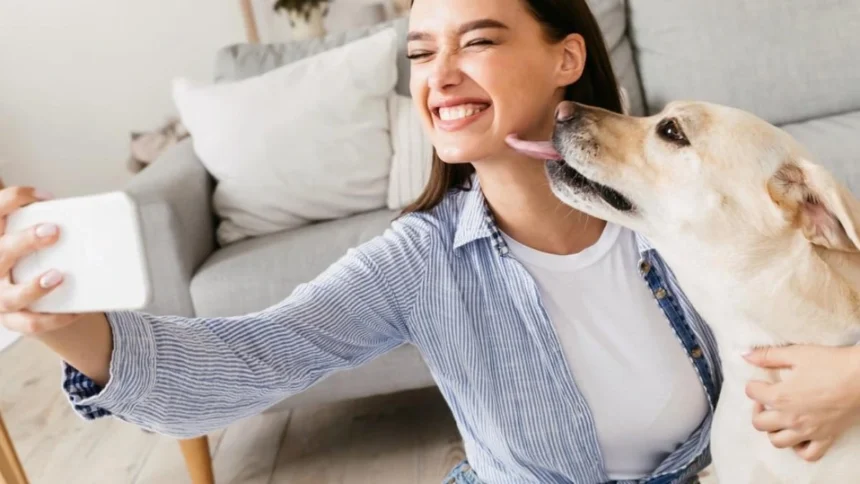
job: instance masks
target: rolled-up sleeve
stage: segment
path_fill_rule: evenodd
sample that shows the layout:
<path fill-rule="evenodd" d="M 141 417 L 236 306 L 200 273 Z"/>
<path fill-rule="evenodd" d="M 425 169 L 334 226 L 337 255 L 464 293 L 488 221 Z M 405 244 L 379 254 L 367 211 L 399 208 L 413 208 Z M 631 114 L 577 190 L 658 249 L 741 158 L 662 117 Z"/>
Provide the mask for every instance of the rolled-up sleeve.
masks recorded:
<path fill-rule="evenodd" d="M 414 300 L 425 279 L 427 235 L 413 227 L 397 223 L 391 230 L 358 248 L 353 249 L 314 280 L 300 286 L 280 303 L 256 313 L 233 317 L 197 318 L 152 315 L 138 312 L 116 312 L 107 314 L 114 342 L 108 383 L 102 388 L 68 364 L 64 364 L 64 388 L 74 409 L 84 418 L 93 419 L 111 415 L 157 432 L 182 438 L 203 434 L 264 410 L 287 397 L 305 389 L 333 371 L 355 367 L 409 341 L 408 318 Z"/>

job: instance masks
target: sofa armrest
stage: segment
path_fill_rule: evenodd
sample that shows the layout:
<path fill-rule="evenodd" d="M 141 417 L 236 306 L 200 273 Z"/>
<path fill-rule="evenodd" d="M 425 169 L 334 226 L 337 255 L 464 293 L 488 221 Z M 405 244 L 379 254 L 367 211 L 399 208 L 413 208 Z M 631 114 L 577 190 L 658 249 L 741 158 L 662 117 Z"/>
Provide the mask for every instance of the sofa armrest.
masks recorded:
<path fill-rule="evenodd" d="M 190 291 L 190 281 L 199 265 L 214 251 L 216 243 L 211 198 L 214 181 L 194 153 L 191 137 L 186 139 L 168 149 L 154 162 L 133 177 L 123 190 L 137 202 L 139 209 L 145 249 L 152 287 L 152 297 L 146 311 L 155 314 L 167 314 L 193 317 L 194 311 Z"/>

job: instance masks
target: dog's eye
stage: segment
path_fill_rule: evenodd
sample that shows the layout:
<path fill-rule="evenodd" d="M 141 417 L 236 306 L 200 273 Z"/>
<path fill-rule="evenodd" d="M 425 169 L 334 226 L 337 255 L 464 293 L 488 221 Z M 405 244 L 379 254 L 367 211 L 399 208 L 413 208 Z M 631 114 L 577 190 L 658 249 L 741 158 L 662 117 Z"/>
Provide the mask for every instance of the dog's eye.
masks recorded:
<path fill-rule="evenodd" d="M 657 129 L 658 134 L 664 139 L 668 141 L 686 146 L 689 145 L 689 141 L 684 134 L 676 120 L 670 118 L 662 121 L 658 124 Z"/>

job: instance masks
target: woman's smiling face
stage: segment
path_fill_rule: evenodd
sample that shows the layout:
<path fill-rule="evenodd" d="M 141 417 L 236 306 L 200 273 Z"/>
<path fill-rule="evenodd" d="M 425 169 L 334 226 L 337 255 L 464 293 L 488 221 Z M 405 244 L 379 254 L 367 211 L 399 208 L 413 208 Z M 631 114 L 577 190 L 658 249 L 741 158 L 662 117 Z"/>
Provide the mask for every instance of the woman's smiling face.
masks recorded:
<path fill-rule="evenodd" d="M 523 0 L 415 0 L 410 15 L 408 54 L 411 60 L 410 90 L 431 140 L 442 160 L 449 163 L 473 162 L 514 153 L 505 142 L 505 136 L 515 133 L 523 137 L 548 139 L 552 130 L 554 109 L 563 96 L 563 87 L 575 81 L 566 67 L 570 61 L 563 42 L 551 43 Z M 580 61 L 584 62 L 584 45 Z"/>

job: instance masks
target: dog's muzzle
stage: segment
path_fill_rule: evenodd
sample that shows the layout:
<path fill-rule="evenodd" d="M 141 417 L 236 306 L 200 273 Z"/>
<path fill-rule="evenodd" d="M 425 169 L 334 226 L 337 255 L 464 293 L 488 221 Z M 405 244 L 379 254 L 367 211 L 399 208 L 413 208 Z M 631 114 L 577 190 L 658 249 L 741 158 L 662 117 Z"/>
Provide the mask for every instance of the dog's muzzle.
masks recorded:
<path fill-rule="evenodd" d="M 570 101 L 562 101 L 555 110 L 556 125 L 553 135 L 552 144 L 562 156 L 563 160 L 547 161 L 547 170 L 549 177 L 581 192 L 591 193 L 596 195 L 616 210 L 623 212 L 631 212 L 634 208 L 633 203 L 618 191 L 588 178 L 575 168 L 576 164 L 593 163 L 588 159 L 598 152 L 599 148 L 589 133 L 593 120 L 589 118 L 589 108 Z"/>

